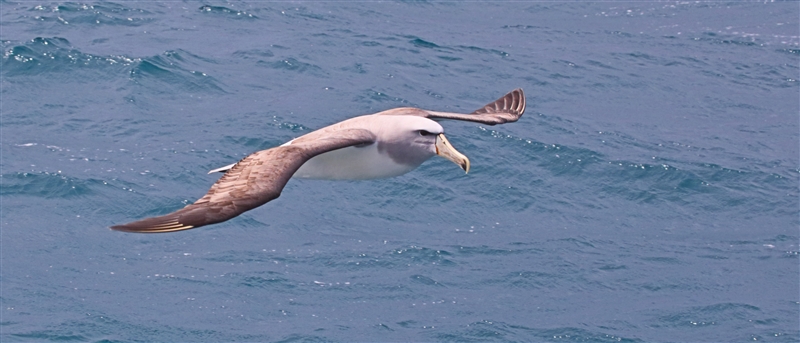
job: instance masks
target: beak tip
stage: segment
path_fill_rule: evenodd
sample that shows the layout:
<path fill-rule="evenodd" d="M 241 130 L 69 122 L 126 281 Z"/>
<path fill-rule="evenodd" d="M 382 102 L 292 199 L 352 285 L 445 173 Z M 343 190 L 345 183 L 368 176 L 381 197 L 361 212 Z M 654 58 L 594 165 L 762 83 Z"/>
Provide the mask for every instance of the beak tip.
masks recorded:
<path fill-rule="evenodd" d="M 443 134 L 438 134 L 435 146 L 436 150 L 436 154 L 449 160 L 455 163 L 465 171 L 465 173 L 468 173 L 470 168 L 470 161 L 466 156 L 455 150 Z"/>

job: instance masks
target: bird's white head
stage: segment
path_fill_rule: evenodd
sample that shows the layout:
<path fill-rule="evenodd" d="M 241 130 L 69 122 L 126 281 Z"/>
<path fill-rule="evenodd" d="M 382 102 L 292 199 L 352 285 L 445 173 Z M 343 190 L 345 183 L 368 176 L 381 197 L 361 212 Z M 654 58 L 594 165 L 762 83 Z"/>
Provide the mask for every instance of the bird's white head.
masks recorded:
<path fill-rule="evenodd" d="M 417 166 L 434 155 L 439 155 L 455 163 L 467 172 L 469 171 L 469 159 L 454 148 L 445 137 L 443 128 L 439 123 L 423 117 L 413 116 L 385 116 L 392 123 L 386 128 L 391 128 L 383 133 L 378 149 L 385 151 L 398 163 Z"/>

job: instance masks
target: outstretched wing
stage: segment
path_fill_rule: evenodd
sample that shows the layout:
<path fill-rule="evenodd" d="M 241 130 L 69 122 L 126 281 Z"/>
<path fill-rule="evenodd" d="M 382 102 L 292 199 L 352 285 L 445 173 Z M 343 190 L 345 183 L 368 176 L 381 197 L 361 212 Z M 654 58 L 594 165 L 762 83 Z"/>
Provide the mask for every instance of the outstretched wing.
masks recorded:
<path fill-rule="evenodd" d="M 301 165 L 311 158 L 325 152 L 355 145 L 373 143 L 376 138 L 372 132 L 362 129 L 348 129 L 339 131 L 334 135 L 316 140 L 282 146 L 260 151 L 247 156 L 236 164 L 211 187 L 207 194 L 194 203 L 167 215 L 145 219 L 122 225 L 112 226 L 113 230 L 142 233 L 155 233 L 185 230 L 228 220 L 244 212 L 262 205 L 280 196 L 282 190 L 288 181 Z"/>
<path fill-rule="evenodd" d="M 517 121 L 524 113 L 526 104 L 523 89 L 519 88 L 512 91 L 493 102 L 486 105 L 482 108 L 475 111 L 470 114 L 430 111 L 424 110 L 428 113 L 427 117 L 431 119 L 450 119 L 477 122 L 489 125 L 500 124 Z"/>

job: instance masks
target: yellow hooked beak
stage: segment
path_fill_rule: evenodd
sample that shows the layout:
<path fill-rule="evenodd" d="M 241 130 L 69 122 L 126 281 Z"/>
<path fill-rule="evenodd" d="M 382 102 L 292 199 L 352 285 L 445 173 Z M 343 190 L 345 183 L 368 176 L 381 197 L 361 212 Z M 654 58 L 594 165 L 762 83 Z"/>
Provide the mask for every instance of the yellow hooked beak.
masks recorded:
<path fill-rule="evenodd" d="M 436 147 L 436 154 L 453 162 L 461 167 L 468 174 L 470 167 L 470 162 L 468 158 L 464 155 L 457 151 L 446 138 L 443 133 L 437 135 L 435 147 Z"/>

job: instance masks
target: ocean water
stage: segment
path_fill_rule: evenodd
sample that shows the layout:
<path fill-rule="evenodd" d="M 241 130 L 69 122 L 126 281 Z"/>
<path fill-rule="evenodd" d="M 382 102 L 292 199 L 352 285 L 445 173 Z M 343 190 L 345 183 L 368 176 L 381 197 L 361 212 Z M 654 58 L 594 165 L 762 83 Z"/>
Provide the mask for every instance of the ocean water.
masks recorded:
<path fill-rule="evenodd" d="M 800 341 L 799 187 L 800 167 L 800 7 L 797 2 L 354 2 L 4 2 L 0 2 L 0 44 L 3 52 L 0 76 L 0 341 L 285 341 L 676 341 Z M 527 112 L 517 123 L 495 126 L 443 121 L 450 142 L 473 161 L 470 174 L 437 157 L 402 177 L 370 181 L 291 180 L 279 199 L 222 224 L 170 234 L 140 235 L 110 231 L 108 226 L 173 211 L 201 197 L 219 176 L 205 172 L 348 117 L 404 106 L 467 113 L 519 86 L 527 92 Z"/>

